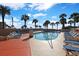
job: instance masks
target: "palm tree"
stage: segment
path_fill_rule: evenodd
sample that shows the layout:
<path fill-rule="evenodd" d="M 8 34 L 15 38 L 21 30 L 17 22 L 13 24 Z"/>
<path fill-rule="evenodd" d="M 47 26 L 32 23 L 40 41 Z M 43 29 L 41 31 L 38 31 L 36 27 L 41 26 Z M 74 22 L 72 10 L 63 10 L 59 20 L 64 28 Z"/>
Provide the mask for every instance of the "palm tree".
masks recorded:
<path fill-rule="evenodd" d="M 23 16 L 22 14 L 21 20 L 24 20 L 24 26 L 26 30 L 27 24 L 26 26 L 26 21 L 29 20 L 29 16 L 25 14 Z"/>
<path fill-rule="evenodd" d="M 76 22 L 79 22 L 79 13 L 75 12 L 71 14 L 69 18 L 69 19 L 73 19 L 74 23 L 74 28 L 76 26 Z"/>
<path fill-rule="evenodd" d="M 48 20 L 46 20 L 43 25 L 43 26 L 47 27 L 48 30 L 48 24 L 50 24 L 50 21 Z"/>
<path fill-rule="evenodd" d="M 36 25 L 35 28 L 36 26 L 36 28 L 40 26 Z"/>
<path fill-rule="evenodd" d="M 37 27 L 36 23 L 39 21 L 37 19 L 33 19 L 32 23 L 35 23 L 35 29 Z"/>
<path fill-rule="evenodd" d="M 59 16 L 60 20 L 61 25 L 62 23 L 62 28 L 64 28 L 66 23 L 66 18 L 64 17 L 68 16 L 64 13 Z"/>
<path fill-rule="evenodd" d="M 58 26 L 59 22 L 54 23 L 57 24 L 57 28 L 58 30 Z"/>
<path fill-rule="evenodd" d="M 39 25 L 39 28 L 41 28 L 41 25 Z"/>
<path fill-rule="evenodd" d="M 55 23 L 53 22 L 50 23 L 51 27 L 52 25 L 52 30 Z"/>
<path fill-rule="evenodd" d="M 73 20 L 69 20 L 68 23 L 68 25 L 69 23 L 71 27 L 73 22 L 74 24 L 74 21 Z"/>
<path fill-rule="evenodd" d="M 10 15 L 10 11 L 9 7 L 0 5 L 0 14 L 2 15 L 2 19 L 3 27 L 3 30 L 5 26 L 4 25 L 4 19 L 6 14 L 9 15 Z"/>
<path fill-rule="evenodd" d="M 44 21 L 43 26 L 46 27 L 46 23 Z"/>

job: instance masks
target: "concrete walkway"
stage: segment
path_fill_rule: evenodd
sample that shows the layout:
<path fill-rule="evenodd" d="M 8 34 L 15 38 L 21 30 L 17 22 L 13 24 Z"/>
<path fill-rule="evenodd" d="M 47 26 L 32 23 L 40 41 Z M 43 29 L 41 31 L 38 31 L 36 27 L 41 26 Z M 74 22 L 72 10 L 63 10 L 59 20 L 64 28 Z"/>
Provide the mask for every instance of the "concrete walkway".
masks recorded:
<path fill-rule="evenodd" d="M 22 40 L 23 38 L 28 37 L 28 34 L 23 35 L 20 39 L 11 39 L 4 41 L 0 41 L 0 56 L 30 56 L 31 54 L 31 49 L 29 44 L 29 40 L 23 41 Z"/>
<path fill-rule="evenodd" d="M 33 39 L 30 40 L 31 50 L 31 52 L 33 56 L 65 56 L 66 54 L 64 49 L 63 48 L 64 42 L 63 44 L 64 37 L 64 33 L 60 33 L 58 37 L 54 40 L 53 41 L 53 49 L 51 49 L 47 41 L 44 41 Z"/>

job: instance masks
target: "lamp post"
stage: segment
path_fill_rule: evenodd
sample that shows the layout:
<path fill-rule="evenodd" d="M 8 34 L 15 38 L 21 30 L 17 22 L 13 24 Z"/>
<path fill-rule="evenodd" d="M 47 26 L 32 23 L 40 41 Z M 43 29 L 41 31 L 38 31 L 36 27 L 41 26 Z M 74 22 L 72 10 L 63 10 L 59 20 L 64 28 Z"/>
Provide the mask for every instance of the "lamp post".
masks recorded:
<path fill-rule="evenodd" d="M 13 28 L 14 27 L 13 23 L 14 21 L 13 20 L 13 16 L 12 19 L 12 23 L 11 27 Z"/>

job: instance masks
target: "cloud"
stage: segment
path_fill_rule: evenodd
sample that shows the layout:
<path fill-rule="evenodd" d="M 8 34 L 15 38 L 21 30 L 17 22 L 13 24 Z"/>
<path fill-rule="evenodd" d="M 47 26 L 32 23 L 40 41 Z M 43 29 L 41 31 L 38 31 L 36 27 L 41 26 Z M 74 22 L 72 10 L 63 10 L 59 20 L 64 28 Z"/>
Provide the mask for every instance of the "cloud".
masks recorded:
<path fill-rule="evenodd" d="M 41 3 L 43 4 L 39 4 L 37 8 L 34 9 L 39 11 L 43 10 L 46 10 L 50 8 L 50 6 L 51 8 L 53 4 L 51 3 Z"/>
<path fill-rule="evenodd" d="M 68 8 L 68 6 L 72 6 L 70 7 L 75 6 L 76 6 L 77 3 L 66 3 L 68 4 L 64 4 L 66 5 L 60 8 L 63 10 L 66 10 L 64 9 Z"/>
<path fill-rule="evenodd" d="M 73 19 L 67 19 L 66 21 L 68 24 L 68 21 L 72 20 L 73 22 Z"/>
<path fill-rule="evenodd" d="M 55 24 L 56 22 L 57 21 L 53 20 L 51 21 L 50 22 L 50 23 L 54 22 Z"/>
<path fill-rule="evenodd" d="M 29 13 L 27 15 L 30 17 L 33 15 Z"/>
<path fill-rule="evenodd" d="M 21 20 L 17 17 L 13 16 L 13 20 L 16 22 L 20 22 Z"/>
<path fill-rule="evenodd" d="M 2 3 L 2 5 L 7 6 L 8 6 L 13 9 L 16 10 L 23 9 L 21 8 L 25 7 L 25 4 L 21 3 Z"/>
<path fill-rule="evenodd" d="M 47 10 L 56 4 L 57 3 L 33 3 L 28 6 L 33 9 L 34 7 L 35 10 L 42 11 L 42 10 L 46 11 Z"/>
<path fill-rule="evenodd" d="M 79 22 L 75 25 L 79 26 Z"/>
<path fill-rule="evenodd" d="M 58 17 L 56 16 L 52 16 L 52 19 L 56 19 Z"/>
<path fill-rule="evenodd" d="M 69 26 L 69 24 L 65 24 L 65 26 Z"/>
<path fill-rule="evenodd" d="M 54 19 L 56 18 L 54 17 L 55 18 L 51 20 L 50 23 L 52 22 L 56 23 L 58 21 Z"/>
<path fill-rule="evenodd" d="M 31 10 L 34 9 L 40 11 L 45 10 L 43 11 L 47 10 L 56 4 L 57 3 L 25 3 L 27 4 L 21 3 L 0 3 L 5 6 L 9 6 L 11 8 L 15 10 L 18 10 L 23 8 L 26 7 L 25 9 L 27 10 L 27 8 L 31 8 Z"/>
<path fill-rule="evenodd" d="M 48 14 L 38 13 L 36 14 L 34 14 L 33 17 L 36 18 L 40 16 L 46 16 Z"/>
<path fill-rule="evenodd" d="M 58 22 L 58 17 L 56 16 L 52 16 L 51 19 L 52 22 Z"/>
<path fill-rule="evenodd" d="M 27 7 L 33 8 L 39 5 L 38 3 L 32 3 L 27 5 L 29 6 Z"/>
<path fill-rule="evenodd" d="M 27 25 L 31 25 L 32 23 L 32 21 L 28 21 Z"/>
<path fill-rule="evenodd" d="M 30 27 L 34 28 L 34 23 L 33 25 L 32 21 L 28 21 L 27 23 L 27 27 L 30 28 Z"/>

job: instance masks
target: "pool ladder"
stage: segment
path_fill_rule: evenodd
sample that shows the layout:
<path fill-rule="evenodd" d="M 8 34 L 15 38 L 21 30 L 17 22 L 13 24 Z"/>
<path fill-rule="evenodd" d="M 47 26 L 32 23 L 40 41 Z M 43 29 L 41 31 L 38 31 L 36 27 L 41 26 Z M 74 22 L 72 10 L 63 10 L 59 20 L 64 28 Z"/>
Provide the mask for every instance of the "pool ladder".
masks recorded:
<path fill-rule="evenodd" d="M 52 40 L 48 40 L 48 43 L 51 48 L 52 50 L 53 48 Z"/>

